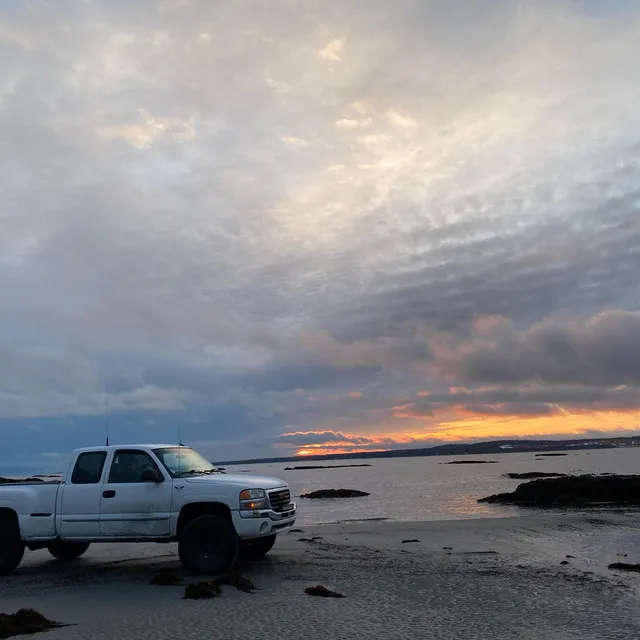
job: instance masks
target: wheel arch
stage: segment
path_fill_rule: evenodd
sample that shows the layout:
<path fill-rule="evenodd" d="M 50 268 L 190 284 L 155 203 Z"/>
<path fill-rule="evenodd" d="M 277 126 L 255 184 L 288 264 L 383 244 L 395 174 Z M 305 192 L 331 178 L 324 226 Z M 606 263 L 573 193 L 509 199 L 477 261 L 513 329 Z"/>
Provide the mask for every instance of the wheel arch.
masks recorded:
<path fill-rule="evenodd" d="M 7 507 L 0 507 L 0 523 L 7 523 L 11 524 L 15 526 L 17 532 L 21 535 L 19 518 L 17 513 L 14 509 Z"/>
<path fill-rule="evenodd" d="M 176 534 L 179 537 L 188 523 L 199 517 L 209 515 L 216 515 L 221 517 L 232 524 L 233 522 L 231 514 L 231 510 L 228 505 L 220 502 L 204 502 L 196 502 L 185 505 L 181 508 L 178 520 Z"/>

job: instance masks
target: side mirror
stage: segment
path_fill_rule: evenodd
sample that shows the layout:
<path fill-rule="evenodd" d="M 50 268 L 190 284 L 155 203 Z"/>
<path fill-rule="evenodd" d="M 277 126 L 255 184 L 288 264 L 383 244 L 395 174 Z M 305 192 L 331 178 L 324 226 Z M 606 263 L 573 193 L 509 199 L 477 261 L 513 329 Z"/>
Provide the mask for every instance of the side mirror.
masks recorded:
<path fill-rule="evenodd" d="M 142 472 L 141 479 L 144 482 L 149 482 L 160 483 L 164 481 L 163 476 L 155 469 L 146 469 Z"/>

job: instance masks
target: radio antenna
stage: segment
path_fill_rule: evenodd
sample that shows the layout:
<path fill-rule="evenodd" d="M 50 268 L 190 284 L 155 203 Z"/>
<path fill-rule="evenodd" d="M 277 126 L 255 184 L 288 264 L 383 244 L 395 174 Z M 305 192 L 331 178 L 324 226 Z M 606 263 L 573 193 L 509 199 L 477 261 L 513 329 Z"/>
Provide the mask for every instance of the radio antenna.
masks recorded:
<path fill-rule="evenodd" d="M 105 446 L 109 447 L 109 425 L 110 427 L 109 420 L 109 397 L 108 392 L 105 395 L 105 432 L 106 430 Z"/>
<path fill-rule="evenodd" d="M 179 422 L 177 428 L 178 441 L 178 445 L 180 446 L 184 446 L 184 443 L 182 442 L 181 433 L 181 427 Z"/>

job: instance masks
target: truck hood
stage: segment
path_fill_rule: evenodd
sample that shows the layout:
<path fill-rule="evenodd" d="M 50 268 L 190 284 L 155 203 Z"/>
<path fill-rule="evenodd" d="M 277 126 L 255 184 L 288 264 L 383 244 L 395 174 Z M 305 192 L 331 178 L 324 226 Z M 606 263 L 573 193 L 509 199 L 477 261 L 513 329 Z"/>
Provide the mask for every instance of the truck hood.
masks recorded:
<path fill-rule="evenodd" d="M 288 483 L 281 479 L 271 477 L 257 476 L 250 474 L 215 474 L 217 475 L 196 476 L 183 479 L 190 484 L 221 484 L 229 486 L 236 486 L 241 489 L 259 488 L 267 490 L 271 490 L 277 488 L 288 487 Z"/>

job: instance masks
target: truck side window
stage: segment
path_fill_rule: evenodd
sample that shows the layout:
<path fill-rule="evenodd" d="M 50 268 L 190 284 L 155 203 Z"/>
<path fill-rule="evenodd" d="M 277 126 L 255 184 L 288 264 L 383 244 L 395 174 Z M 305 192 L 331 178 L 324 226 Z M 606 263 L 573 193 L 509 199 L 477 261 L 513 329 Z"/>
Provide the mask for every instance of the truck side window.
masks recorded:
<path fill-rule="evenodd" d="M 106 452 L 86 452 L 79 455 L 72 473 L 71 484 L 96 484 L 100 482 L 104 465 L 106 458 Z"/>
<path fill-rule="evenodd" d="M 152 458 L 145 452 L 137 450 L 119 450 L 115 452 L 111 466 L 108 483 L 138 483 L 142 482 L 142 472 L 147 469 L 159 470 Z"/>

